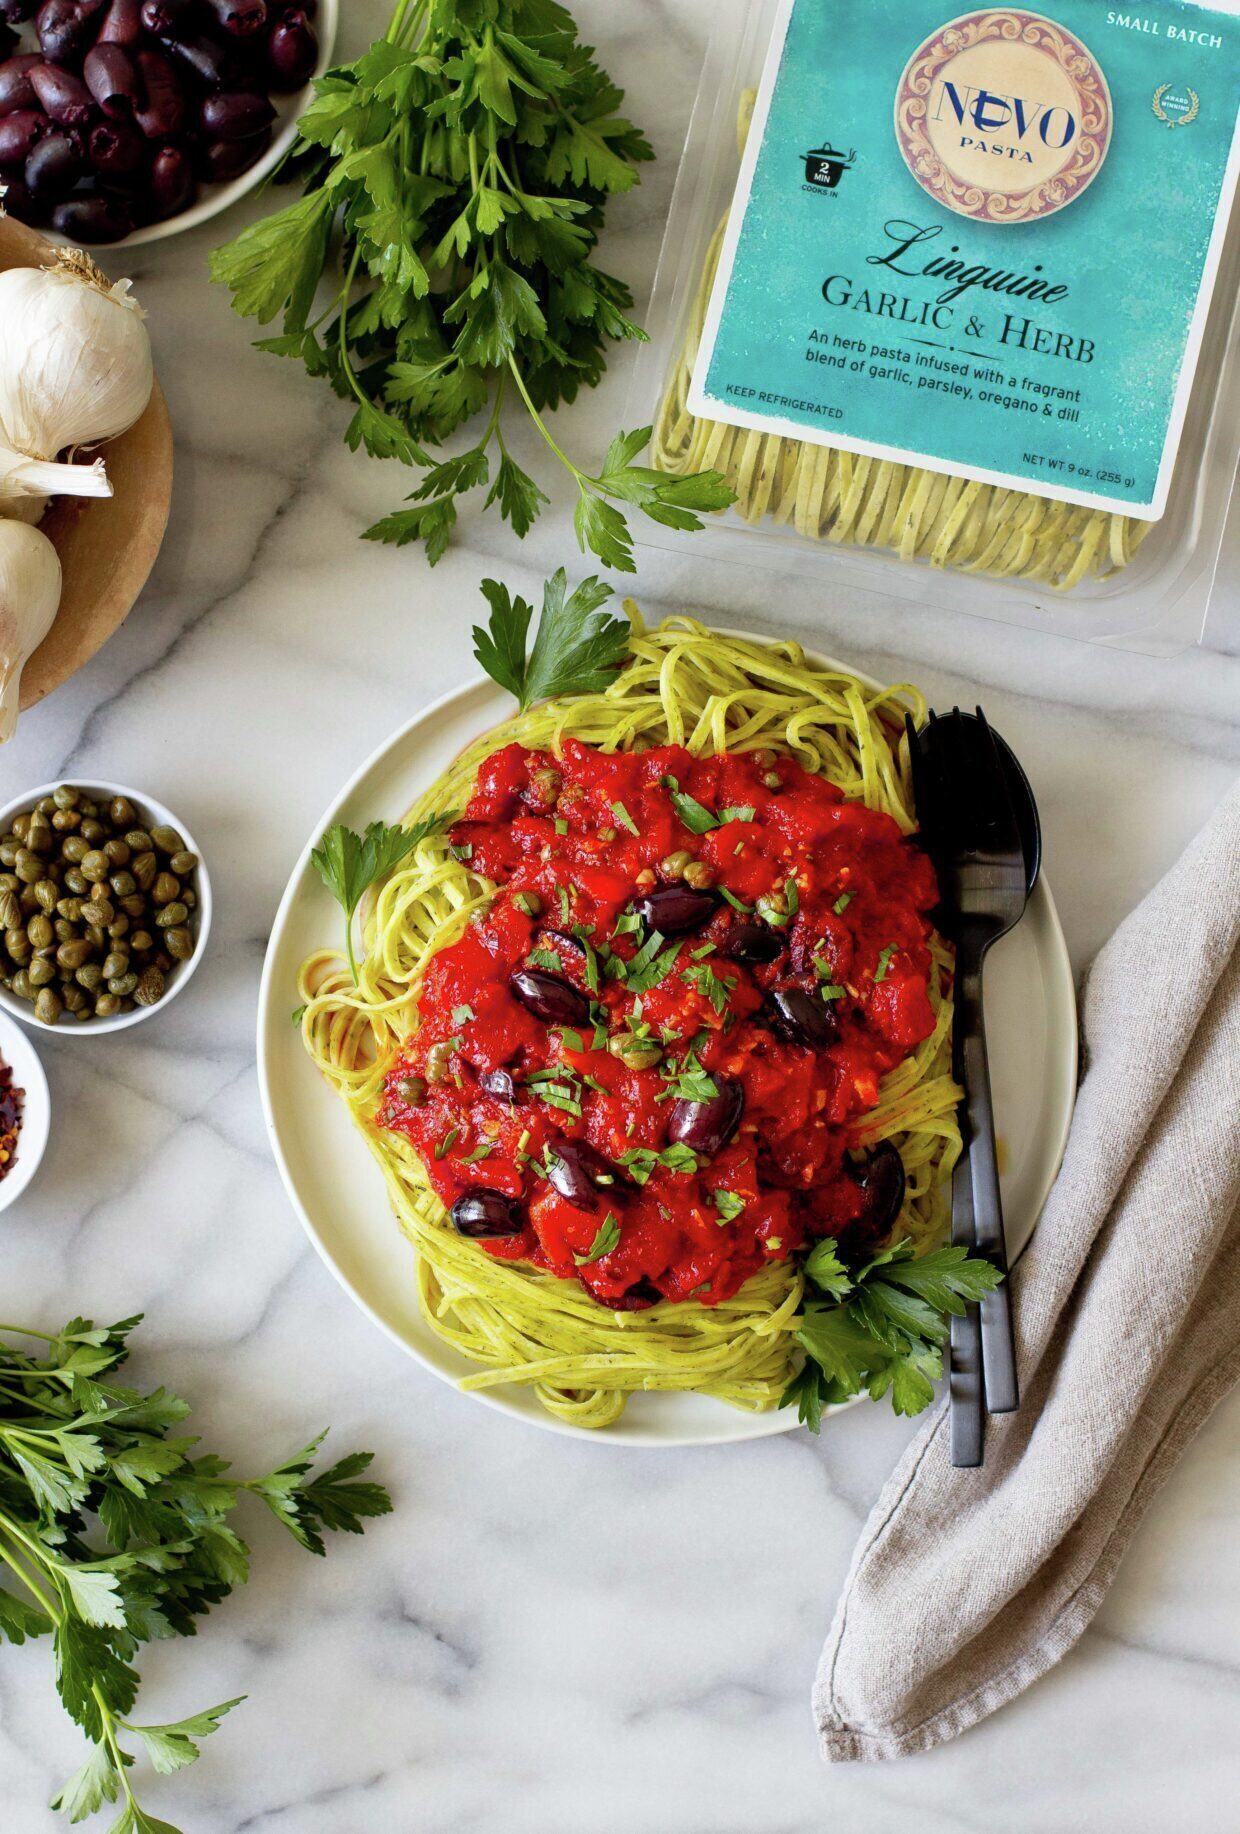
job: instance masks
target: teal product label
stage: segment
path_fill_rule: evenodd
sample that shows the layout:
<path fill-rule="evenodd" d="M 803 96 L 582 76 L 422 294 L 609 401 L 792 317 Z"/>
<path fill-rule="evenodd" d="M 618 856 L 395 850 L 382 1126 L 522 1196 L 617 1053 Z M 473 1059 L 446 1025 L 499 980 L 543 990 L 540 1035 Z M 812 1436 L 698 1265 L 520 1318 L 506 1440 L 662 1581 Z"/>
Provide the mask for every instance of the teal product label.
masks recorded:
<path fill-rule="evenodd" d="M 1153 520 L 1163 513 L 1240 162 L 1240 4 L 1213 8 L 1175 0 L 1121 8 L 1101 0 L 1056 0 L 1053 16 L 1007 7 L 949 16 L 941 0 L 781 0 L 688 399 L 695 415 Z"/>

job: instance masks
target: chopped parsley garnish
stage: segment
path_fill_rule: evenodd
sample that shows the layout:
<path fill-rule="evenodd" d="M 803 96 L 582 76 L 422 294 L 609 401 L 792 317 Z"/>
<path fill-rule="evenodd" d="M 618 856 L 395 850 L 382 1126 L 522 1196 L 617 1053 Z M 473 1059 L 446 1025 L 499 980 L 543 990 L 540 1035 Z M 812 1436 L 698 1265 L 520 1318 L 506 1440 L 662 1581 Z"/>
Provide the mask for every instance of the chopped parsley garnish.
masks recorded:
<path fill-rule="evenodd" d="M 459 1127 L 454 1127 L 434 1146 L 434 1158 L 441 1161 L 447 1154 L 458 1137 L 460 1131 Z"/>
<path fill-rule="evenodd" d="M 875 983 L 881 982 L 886 979 L 891 959 L 896 952 L 897 946 L 893 944 L 885 947 L 880 954 L 874 976 Z"/>
<path fill-rule="evenodd" d="M 640 934 L 642 927 L 642 920 L 636 912 L 620 912 L 616 918 L 613 931 L 613 935 L 617 937 Z"/>
<path fill-rule="evenodd" d="M 464 843 L 460 844 L 451 844 L 449 849 L 451 856 L 459 862 L 466 863 L 472 859 L 473 853 L 473 847 L 471 843 Z"/>
<path fill-rule="evenodd" d="M 691 1149 L 681 1143 L 674 1143 L 659 1152 L 646 1148 L 631 1148 L 621 1155 L 619 1161 L 638 1185 L 644 1186 L 655 1169 L 662 1167 L 674 1173 L 694 1174 L 698 1168 L 698 1159 Z"/>
<path fill-rule="evenodd" d="M 753 805 L 743 805 L 724 808 L 719 812 L 718 821 L 719 825 L 723 825 L 733 822 L 752 822 L 757 811 Z"/>
<path fill-rule="evenodd" d="M 587 1253 L 583 1255 L 574 1254 L 573 1258 L 576 1265 L 581 1266 L 593 1263 L 614 1250 L 618 1244 L 620 1236 L 620 1229 L 617 1217 L 610 1210 L 606 1215 L 595 1236 Z"/>
<path fill-rule="evenodd" d="M 663 782 L 670 787 L 671 801 L 682 824 L 696 835 L 701 835 L 735 821 L 753 821 L 756 811 L 752 805 L 728 807 L 714 814 L 688 793 L 679 790 L 674 779 L 665 778 Z"/>
<path fill-rule="evenodd" d="M 563 1025 L 557 1025 L 551 1029 L 569 1049 L 581 1053 L 588 1048 L 581 1033 L 574 1028 Z"/>
<path fill-rule="evenodd" d="M 557 835 L 564 836 L 568 834 L 568 824 L 566 819 L 562 818 L 556 818 L 554 822 L 554 830 Z"/>
<path fill-rule="evenodd" d="M 551 949 L 539 948 L 530 952 L 527 959 L 528 964 L 554 973 L 562 972 L 562 960 L 558 952 Z"/>
<path fill-rule="evenodd" d="M 462 1004 L 453 1008 L 451 1018 L 454 1026 L 459 1026 L 475 1020 L 476 1015 L 472 1007 L 467 1004 Z"/>
<path fill-rule="evenodd" d="M 300 1026 L 307 1010 L 307 1004 L 304 1004 L 294 1009 L 291 1015 L 291 1021 L 294 1026 Z"/>
<path fill-rule="evenodd" d="M 737 1194 L 728 1190 L 718 1189 L 713 1194 L 713 1200 L 721 1224 L 732 1221 L 745 1210 L 745 1201 Z"/>
<path fill-rule="evenodd" d="M 842 915 L 853 898 L 855 894 L 851 892 L 845 892 L 836 900 L 833 906 L 833 910 L 836 915 Z"/>
<path fill-rule="evenodd" d="M 788 916 L 793 917 L 799 910 L 799 892 L 796 877 L 790 877 L 785 884 L 785 894 Z"/>
<path fill-rule="evenodd" d="M 726 1010 L 728 994 L 736 985 L 735 978 L 724 978 L 717 975 L 706 961 L 701 961 L 682 971 L 681 978 L 707 1000 L 718 1014 L 722 1014 Z"/>
<path fill-rule="evenodd" d="M 718 888 L 725 901 L 739 913 L 747 915 L 752 914 L 753 906 L 736 896 L 723 885 Z"/>
<path fill-rule="evenodd" d="M 556 894 L 559 903 L 561 924 L 567 925 L 571 916 L 569 891 L 563 887 L 557 887 Z"/>
<path fill-rule="evenodd" d="M 712 1101 L 719 1093 L 718 1086 L 712 1077 L 701 1065 L 695 1049 L 691 1048 L 681 1063 L 671 1063 L 664 1074 L 669 1086 L 654 1099 L 661 1101 L 671 1098 L 693 1102 Z"/>
<path fill-rule="evenodd" d="M 636 837 L 641 832 L 623 802 L 616 800 L 611 805 L 611 810 L 618 824 L 624 827 Z"/>
<path fill-rule="evenodd" d="M 476 1163 L 488 1157 L 494 1149 L 490 1143 L 483 1143 L 462 1158 L 462 1163 L 467 1165 Z"/>

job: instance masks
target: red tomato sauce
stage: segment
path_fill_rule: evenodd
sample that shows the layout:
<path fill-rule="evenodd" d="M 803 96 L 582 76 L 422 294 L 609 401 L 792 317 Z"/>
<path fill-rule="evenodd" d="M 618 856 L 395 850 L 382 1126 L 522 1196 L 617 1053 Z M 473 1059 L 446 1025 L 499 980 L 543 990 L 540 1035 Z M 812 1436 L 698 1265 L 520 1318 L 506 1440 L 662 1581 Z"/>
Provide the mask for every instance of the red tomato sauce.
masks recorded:
<path fill-rule="evenodd" d="M 489 910 L 428 964 L 419 995 L 421 1026 L 387 1081 L 382 1124 L 409 1137 L 445 1207 L 480 1189 L 506 1198 L 515 1233 L 478 1242 L 481 1250 L 579 1280 L 602 1304 L 630 1309 L 664 1298 L 713 1304 L 733 1295 L 762 1264 L 795 1256 L 820 1236 L 864 1230 L 866 1205 L 849 1150 L 885 1074 L 931 1033 L 929 915 L 939 896 L 931 863 L 888 815 L 870 810 L 787 758 L 765 753 L 695 758 L 678 746 L 611 755 L 567 739 L 562 758 L 510 744 L 484 762 L 469 807 L 450 835 L 455 851 L 498 888 Z M 685 1102 L 736 1084 L 744 1095 L 739 1127 L 713 1156 L 675 1146 L 673 1112 Z M 678 854 L 692 856 L 691 880 L 710 880 L 705 922 L 654 943 L 632 908 L 644 895 L 687 884 Z M 571 1203 L 547 1177 L 559 1144 L 583 1141 L 608 1163 L 608 1179 Z M 527 1008 L 511 977 L 532 967 L 569 986 L 584 1020 L 558 1028 Z M 811 1046 L 776 1030 L 779 997 L 809 997 L 831 1034 Z M 768 962 L 736 958 L 756 930 L 778 954 Z"/>

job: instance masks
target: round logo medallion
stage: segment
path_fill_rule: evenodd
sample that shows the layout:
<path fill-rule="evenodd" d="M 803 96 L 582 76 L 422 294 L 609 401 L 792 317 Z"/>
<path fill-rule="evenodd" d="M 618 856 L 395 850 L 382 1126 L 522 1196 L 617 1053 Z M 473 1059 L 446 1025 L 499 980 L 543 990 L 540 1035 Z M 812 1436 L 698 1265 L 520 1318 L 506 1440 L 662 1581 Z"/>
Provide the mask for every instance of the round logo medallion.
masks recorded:
<path fill-rule="evenodd" d="M 895 129 L 902 156 L 918 183 L 939 203 L 962 215 L 993 223 L 1026 222 L 1062 209 L 1081 195 L 1103 165 L 1111 137 L 1112 111 L 1108 85 L 1096 60 L 1079 38 L 1050 19 L 1020 9 L 990 9 L 967 13 L 940 28 L 919 47 L 905 67 L 895 98 Z"/>

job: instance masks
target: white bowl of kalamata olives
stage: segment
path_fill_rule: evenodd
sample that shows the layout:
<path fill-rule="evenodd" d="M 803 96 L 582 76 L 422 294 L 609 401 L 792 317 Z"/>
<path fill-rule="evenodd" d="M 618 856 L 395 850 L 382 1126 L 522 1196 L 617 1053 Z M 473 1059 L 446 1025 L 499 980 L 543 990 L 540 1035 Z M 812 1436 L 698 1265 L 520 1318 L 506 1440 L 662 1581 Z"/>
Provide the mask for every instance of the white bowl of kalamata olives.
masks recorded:
<path fill-rule="evenodd" d="M 92 1035 L 127 1028 L 165 1009 L 191 978 L 208 940 L 212 910 L 210 882 L 194 839 L 174 814 L 152 798 L 115 783 L 74 781 L 40 785 L 0 808 L 0 1006 L 24 1022 Z"/>
<path fill-rule="evenodd" d="M 75 246 L 137 245 L 188 229 L 222 211 L 274 169 L 292 143 L 309 82 L 329 65 L 336 30 L 338 0 L 0 0 L 0 180 L 7 188 L 3 206 L 11 216 Z"/>

